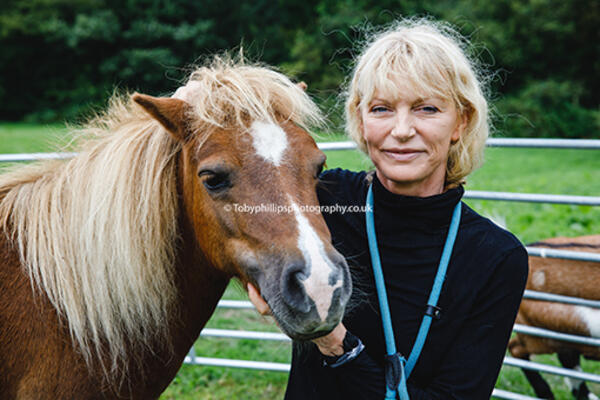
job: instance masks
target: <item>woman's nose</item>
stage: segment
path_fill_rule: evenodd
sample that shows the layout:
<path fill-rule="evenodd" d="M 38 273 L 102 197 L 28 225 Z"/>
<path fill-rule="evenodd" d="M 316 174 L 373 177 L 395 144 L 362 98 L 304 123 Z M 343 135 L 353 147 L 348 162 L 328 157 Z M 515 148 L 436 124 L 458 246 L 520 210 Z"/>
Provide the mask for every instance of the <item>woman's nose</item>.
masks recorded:
<path fill-rule="evenodd" d="M 416 130 L 414 124 L 413 118 L 411 116 L 409 111 L 403 110 L 397 110 L 394 120 L 394 125 L 391 132 L 391 135 L 398 140 L 403 141 L 407 141 L 416 135 Z"/>

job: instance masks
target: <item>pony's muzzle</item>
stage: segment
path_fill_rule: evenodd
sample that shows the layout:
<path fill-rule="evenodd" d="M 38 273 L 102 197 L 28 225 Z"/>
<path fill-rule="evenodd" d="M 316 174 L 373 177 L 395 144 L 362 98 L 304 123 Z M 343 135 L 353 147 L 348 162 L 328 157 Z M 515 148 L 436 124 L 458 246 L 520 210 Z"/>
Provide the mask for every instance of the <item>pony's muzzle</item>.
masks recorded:
<path fill-rule="evenodd" d="M 289 317 L 287 322 L 292 322 L 299 332 L 310 335 L 331 330 L 338 324 L 343 316 L 346 304 L 350 296 L 351 284 L 347 265 L 342 256 L 336 252 L 329 257 L 326 265 L 311 265 L 301 261 L 291 262 L 283 269 L 280 280 L 280 287 L 281 297 L 286 308 L 286 313 Z"/>

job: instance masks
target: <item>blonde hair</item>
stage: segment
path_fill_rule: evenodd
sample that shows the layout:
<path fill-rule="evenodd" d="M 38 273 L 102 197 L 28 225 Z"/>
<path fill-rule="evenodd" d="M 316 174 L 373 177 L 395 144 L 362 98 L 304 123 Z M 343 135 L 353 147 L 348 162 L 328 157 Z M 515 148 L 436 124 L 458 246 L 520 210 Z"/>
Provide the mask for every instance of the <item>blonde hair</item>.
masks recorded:
<path fill-rule="evenodd" d="M 178 238 L 177 156 L 182 145 L 170 136 L 161 125 L 126 95 L 112 97 L 108 109 L 82 128 L 79 133 L 84 138 L 77 157 L 67 161 L 36 163 L 0 175 L 0 227 L 15 244 L 33 287 L 45 294 L 69 328 L 73 341 L 89 365 L 96 358 L 108 378 L 125 377 L 127 362 L 157 343 L 169 347 L 168 322 L 174 318 L 177 295 L 173 280 Z M 201 128 L 198 139 L 202 142 L 216 128 L 245 130 L 252 120 L 288 120 L 305 128 L 322 120 L 317 107 L 302 90 L 281 74 L 269 69 L 217 56 L 211 63 L 194 70 L 185 86 L 186 100 L 195 108 L 194 123 Z"/>
<path fill-rule="evenodd" d="M 424 97 L 438 97 L 451 100 L 456 106 L 459 116 L 467 117 L 467 124 L 459 140 L 450 147 L 446 176 L 446 185 L 458 184 L 470 173 L 482 164 L 484 147 L 489 133 L 488 107 L 484 92 L 482 79 L 479 79 L 476 64 L 466 56 L 466 41 L 448 25 L 426 19 L 408 19 L 397 22 L 392 28 L 374 36 L 357 59 L 347 93 L 345 112 L 346 116 L 346 132 L 357 144 L 359 149 L 367 154 L 367 148 L 362 131 L 361 110 L 369 104 L 377 92 L 388 98 L 394 99 L 400 93 L 407 88 Z"/>

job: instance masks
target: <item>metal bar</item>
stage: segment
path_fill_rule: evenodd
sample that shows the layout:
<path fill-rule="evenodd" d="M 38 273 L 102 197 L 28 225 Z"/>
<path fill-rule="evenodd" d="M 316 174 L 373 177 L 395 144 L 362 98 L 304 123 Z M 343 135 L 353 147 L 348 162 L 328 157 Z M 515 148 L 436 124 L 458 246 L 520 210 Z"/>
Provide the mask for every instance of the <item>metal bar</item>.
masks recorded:
<path fill-rule="evenodd" d="M 291 342 L 290 338 L 284 334 L 280 333 L 236 330 L 218 329 L 202 329 L 200 336 L 207 337 L 214 337 L 225 338 L 240 339 L 263 340 L 276 341 Z"/>
<path fill-rule="evenodd" d="M 553 366 L 519 359 L 511 357 L 504 357 L 504 365 L 538 371 L 571 378 L 583 380 L 595 383 L 600 383 L 600 375 L 599 375 L 568 369 Z"/>
<path fill-rule="evenodd" d="M 516 393 L 503 390 L 499 389 L 494 389 L 492 393 L 492 398 L 504 399 L 511 400 L 543 400 L 536 397 L 532 397 Z"/>
<path fill-rule="evenodd" d="M 200 365 L 239 368 L 253 369 L 282 372 L 290 372 L 290 364 L 259 361 L 255 361 L 228 359 L 199 357 L 195 357 L 185 356 L 184 363 L 192 365 Z M 504 361 L 504 365 L 532 370 L 586 381 L 596 383 L 600 383 L 600 376 L 584 372 L 547 365 L 529 361 L 522 360 L 511 357 L 505 357 Z M 500 391 L 500 395 L 505 394 L 504 391 Z"/>
<path fill-rule="evenodd" d="M 194 346 L 192 345 L 190 349 L 186 358 L 188 358 L 192 361 L 190 362 L 194 362 L 197 357 L 196 354 Z"/>
<path fill-rule="evenodd" d="M 587 149 L 596 150 L 600 149 L 600 140 L 578 139 L 546 139 L 524 138 L 489 138 L 485 144 L 489 147 L 524 148 L 543 148 L 566 149 Z M 322 142 L 317 145 L 323 150 L 351 150 L 356 148 L 356 144 L 351 141 L 339 141 L 335 142 Z"/>
<path fill-rule="evenodd" d="M 535 256 L 545 258 L 555 258 L 568 259 L 580 261 L 585 261 L 600 262 L 600 254 L 596 253 L 573 251 L 533 247 L 526 247 L 527 252 L 531 256 Z"/>
<path fill-rule="evenodd" d="M 548 301 L 594 308 L 600 308 L 600 301 L 594 300 L 590 300 L 574 297 L 541 292 L 529 290 L 525 290 L 523 298 L 531 300 Z M 217 306 L 219 308 L 225 308 L 247 310 L 255 310 L 255 309 L 251 302 L 238 300 L 220 300 Z"/>
<path fill-rule="evenodd" d="M 269 362 L 228 359 L 215 358 L 197 357 L 193 360 L 192 357 L 186 356 L 184 360 L 184 364 L 197 365 L 212 366 L 225 367 L 240 368 L 281 372 L 290 372 L 290 364 Z"/>
<path fill-rule="evenodd" d="M 557 302 L 567 304 L 576 305 L 594 308 L 600 308 L 600 301 L 594 300 L 590 300 L 574 297 L 554 294 L 529 290 L 525 290 L 523 299 L 535 300 Z M 238 300 L 220 300 L 217 306 L 219 308 L 223 308 L 247 310 L 255 310 L 255 309 L 251 302 Z"/>
<path fill-rule="evenodd" d="M 518 324 L 515 324 L 513 328 L 514 332 L 540 337 L 557 340 L 573 343 L 583 344 L 584 345 L 600 347 L 600 339 L 598 338 L 580 336 L 553 331 L 546 329 L 535 327 Z"/>
<path fill-rule="evenodd" d="M 580 139 L 547 139 L 525 138 L 491 138 L 487 140 L 486 145 L 490 147 L 502 147 L 535 148 L 560 148 L 564 149 L 568 148 L 573 149 L 600 149 L 600 140 Z"/>
<path fill-rule="evenodd" d="M 218 303 L 217 307 L 223 308 L 240 309 L 246 309 L 253 310 L 255 309 L 251 302 L 250 301 L 232 300 L 220 300 Z"/>
<path fill-rule="evenodd" d="M 77 153 L 61 152 L 56 152 L 54 153 L 31 153 L 9 154 L 0 154 L 0 162 L 10 162 L 33 161 L 40 160 L 61 159 L 65 159 L 74 157 Z"/>
<path fill-rule="evenodd" d="M 578 306 L 596 308 L 600 308 L 600 301 L 583 299 L 578 297 L 565 296 L 557 294 L 540 292 L 533 290 L 526 290 L 523 296 L 524 299 L 546 301 L 552 301 L 558 303 L 570 304 Z M 254 306 L 249 301 L 239 300 L 220 300 L 216 307 L 223 308 L 228 308 L 240 310 L 255 310 Z"/>
<path fill-rule="evenodd" d="M 265 340 L 272 341 L 291 342 L 290 338 L 282 333 L 270 332 L 246 331 L 240 330 L 212 329 L 208 328 L 203 330 L 200 335 L 203 337 L 212 337 L 236 339 Z M 540 328 L 517 324 L 515 324 L 513 330 L 519 333 L 562 341 L 600 347 L 600 339 L 596 338 L 580 336 L 562 333 Z"/>
<path fill-rule="evenodd" d="M 600 301 L 583 299 L 581 298 L 567 296 L 548 293 L 529 290 L 525 290 L 523 298 L 525 299 L 534 300 L 556 302 L 567 304 L 575 305 L 594 308 L 600 308 Z"/>
<path fill-rule="evenodd" d="M 552 148 L 575 149 L 600 149 L 600 140 L 576 139 L 543 139 L 521 138 L 492 138 L 487 140 L 486 144 L 491 147 L 530 148 Z M 0 154 L 0 162 L 31 161 L 36 160 L 69 158 L 75 156 L 77 153 L 61 152 L 53 153 L 31 153 L 9 154 Z M 338 141 L 334 142 L 323 142 L 317 143 L 320 149 L 329 151 L 342 150 L 349 150 L 356 149 L 356 144 L 351 141 Z"/>
<path fill-rule="evenodd" d="M 464 197 L 468 199 L 483 200 L 496 200 L 518 202 L 543 203 L 574 205 L 596 206 L 600 205 L 600 197 L 594 196 L 576 196 L 566 195 L 544 194 L 517 193 L 507 192 L 477 191 L 471 190 L 466 190 Z"/>
<path fill-rule="evenodd" d="M 349 141 L 340 141 L 336 142 L 323 142 L 317 143 L 317 144 L 319 148 L 320 149 L 324 151 L 345 150 L 353 150 L 357 148 L 356 143 Z"/>

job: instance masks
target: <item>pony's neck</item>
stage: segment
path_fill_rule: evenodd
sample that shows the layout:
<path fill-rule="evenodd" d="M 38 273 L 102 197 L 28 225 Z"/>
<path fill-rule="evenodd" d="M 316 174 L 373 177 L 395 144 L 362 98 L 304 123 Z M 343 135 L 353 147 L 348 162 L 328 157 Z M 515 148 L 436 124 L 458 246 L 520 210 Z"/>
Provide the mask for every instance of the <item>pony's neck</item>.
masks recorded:
<path fill-rule="evenodd" d="M 139 398 L 151 398 L 158 397 L 175 377 L 191 347 L 197 339 L 201 331 L 213 313 L 229 281 L 229 277 L 209 264 L 197 245 L 194 234 L 186 220 L 185 216 L 180 216 L 180 224 L 181 242 L 179 248 L 173 277 L 177 294 L 177 303 L 169 317 L 169 344 L 168 349 L 157 342 L 151 352 L 147 352 L 142 362 L 145 370 L 143 375 L 131 375 L 129 382 L 129 387 L 140 389 Z M 155 381 L 149 383 L 146 376 L 153 376 Z"/>
<path fill-rule="evenodd" d="M 201 330 L 213 313 L 218 302 L 225 290 L 230 279 L 227 275 L 211 265 L 197 245 L 193 233 L 188 225 L 184 223 L 182 234 L 183 242 L 181 250 L 178 256 L 178 266 L 175 273 L 176 285 L 180 298 L 180 308 L 179 315 L 181 322 L 186 324 L 183 330 L 187 331 L 191 341 L 195 341 Z M 185 351 L 189 350 L 189 345 Z"/>

